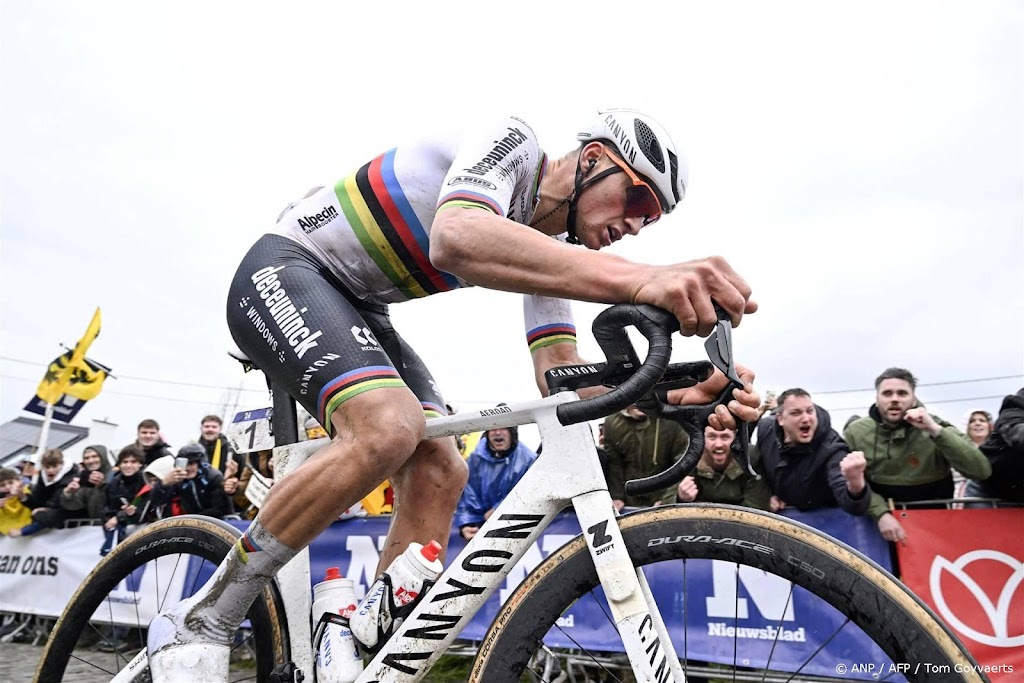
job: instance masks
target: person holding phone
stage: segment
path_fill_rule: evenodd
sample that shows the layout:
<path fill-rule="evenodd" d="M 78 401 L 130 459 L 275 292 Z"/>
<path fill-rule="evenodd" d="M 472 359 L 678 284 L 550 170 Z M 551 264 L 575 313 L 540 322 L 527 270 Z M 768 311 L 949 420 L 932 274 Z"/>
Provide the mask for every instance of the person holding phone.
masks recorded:
<path fill-rule="evenodd" d="M 175 460 L 175 467 L 171 474 L 164 478 L 164 482 L 173 481 L 154 489 L 154 506 L 170 502 L 172 514 L 200 514 L 221 519 L 232 511 L 231 501 L 224 488 L 224 476 L 207 462 L 205 449 L 199 444 L 189 444 L 180 449 Z"/>
<path fill-rule="evenodd" d="M 141 490 L 146 486 L 142 471 L 145 454 L 141 448 L 133 444 L 121 449 L 118 458 L 118 472 L 107 485 L 106 506 L 103 512 L 105 541 L 100 551 L 101 556 L 108 554 L 115 544 L 124 540 L 128 526 L 139 523 L 141 516 L 139 512 L 140 495 L 144 496 L 146 492 Z"/>

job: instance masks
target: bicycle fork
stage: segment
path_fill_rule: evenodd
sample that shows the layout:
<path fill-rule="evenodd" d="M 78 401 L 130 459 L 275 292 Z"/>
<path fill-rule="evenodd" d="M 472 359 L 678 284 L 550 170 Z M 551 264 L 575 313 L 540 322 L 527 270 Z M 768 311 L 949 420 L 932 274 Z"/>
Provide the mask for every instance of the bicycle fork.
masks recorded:
<path fill-rule="evenodd" d="M 628 554 L 614 513 L 610 495 L 607 490 L 597 490 L 572 498 L 593 561 L 615 623 L 633 670 L 639 681 L 685 683 L 685 676 L 650 588 L 641 568 L 635 567 Z"/>

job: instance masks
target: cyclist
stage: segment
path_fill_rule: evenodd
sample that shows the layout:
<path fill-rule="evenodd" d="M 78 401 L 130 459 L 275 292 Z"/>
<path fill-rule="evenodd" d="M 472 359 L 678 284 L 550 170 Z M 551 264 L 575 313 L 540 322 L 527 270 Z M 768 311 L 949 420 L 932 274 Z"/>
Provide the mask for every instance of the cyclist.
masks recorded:
<path fill-rule="evenodd" d="M 149 659 L 154 681 L 217 678 L 227 671 L 230 638 L 259 592 L 281 567 L 322 532 L 338 515 L 390 477 L 397 500 L 379 569 L 383 569 L 413 541 L 446 540 L 468 472 L 453 439 L 423 440 L 425 418 L 445 414 L 445 402 L 421 360 L 391 326 L 387 305 L 470 285 L 523 293 L 527 334 L 539 387 L 544 393 L 543 373 L 552 366 L 579 363 L 568 299 L 613 303 L 648 303 L 669 310 L 678 318 L 683 335 L 709 335 L 717 320 L 712 298 L 729 313 L 734 323 L 757 309 L 746 283 L 720 256 L 663 266 L 638 264 L 599 250 L 669 214 L 685 196 L 688 179 L 687 162 L 659 123 L 638 111 L 612 110 L 599 113 L 578 136 L 580 146 L 559 158 L 546 156 L 529 124 L 514 116 L 452 137 L 437 137 L 386 152 L 331 187 L 316 188 L 281 214 L 274 230 L 258 239 L 243 260 L 231 284 L 227 305 L 228 324 L 237 345 L 327 428 L 332 440 L 299 469 L 275 484 L 256 519 L 199 593 L 155 618 L 149 629 Z M 735 428 L 735 418 L 756 421 L 759 401 L 750 384 L 712 418 L 714 429 Z M 705 402 L 726 386 L 725 378 L 719 374 L 681 394 L 680 402 Z"/>

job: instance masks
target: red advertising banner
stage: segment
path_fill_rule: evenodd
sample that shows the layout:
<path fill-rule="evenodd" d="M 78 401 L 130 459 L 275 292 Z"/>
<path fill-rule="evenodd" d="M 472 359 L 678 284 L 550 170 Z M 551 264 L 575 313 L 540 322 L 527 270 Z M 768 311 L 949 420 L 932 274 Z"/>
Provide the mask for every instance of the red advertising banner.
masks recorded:
<path fill-rule="evenodd" d="M 923 599 L 958 636 L 993 682 L 1024 681 L 1024 531 L 1024 508 L 1009 509 L 932 510 L 902 510 L 895 513 L 907 534 L 907 544 L 897 544 L 901 579 L 913 592 Z"/>

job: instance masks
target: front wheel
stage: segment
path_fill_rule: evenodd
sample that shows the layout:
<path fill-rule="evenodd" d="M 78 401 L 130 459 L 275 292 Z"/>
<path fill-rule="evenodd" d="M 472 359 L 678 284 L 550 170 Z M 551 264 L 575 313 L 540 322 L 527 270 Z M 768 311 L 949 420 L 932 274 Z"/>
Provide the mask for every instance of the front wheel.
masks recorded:
<path fill-rule="evenodd" d="M 648 576 L 661 572 L 654 595 L 666 620 L 674 605 L 691 628 L 668 622 L 669 633 L 689 680 L 790 680 L 793 674 L 850 677 L 874 681 L 986 681 L 970 654 L 925 605 L 890 574 L 863 555 L 812 528 L 782 517 L 744 508 L 704 504 L 658 507 L 624 516 L 619 521 L 629 555 Z M 540 664 L 550 667 L 550 653 L 544 641 L 561 646 L 572 640 L 571 625 L 594 621 L 593 614 L 611 619 L 585 539 L 581 535 L 549 556 L 522 583 L 497 614 L 481 646 L 469 680 L 481 682 L 517 682 L 529 665 L 528 680 L 545 681 Z M 793 630 L 793 604 L 805 605 L 816 600 L 813 614 L 830 613 L 822 633 Z M 565 662 L 590 662 L 589 668 L 626 668 L 622 655 L 578 649 Z M 755 608 L 752 586 L 760 586 L 760 601 L 775 609 L 770 622 L 744 627 Z M 820 651 L 832 642 L 853 644 L 824 670 Z M 882 657 L 872 658 L 871 651 L 883 652 L 892 661 L 879 676 Z M 589 609 L 590 618 L 574 618 L 573 611 Z"/>
<path fill-rule="evenodd" d="M 78 673 L 91 672 L 115 676 L 145 644 L 145 631 L 153 615 L 193 593 L 221 562 L 238 538 L 240 532 L 223 521 L 203 516 L 179 516 L 154 523 L 131 535 L 100 562 L 75 593 L 48 639 L 34 679 L 40 683 L 78 679 Z M 289 651 L 283 606 L 276 588 L 272 583 L 254 603 L 247 615 L 247 621 L 236 636 L 230 680 L 268 681 L 273 668 L 286 660 Z"/>

